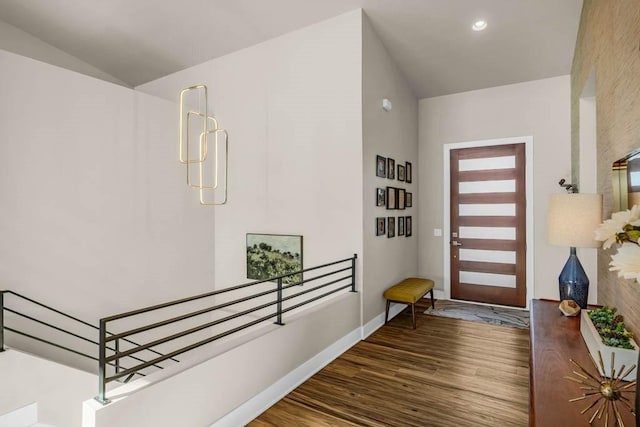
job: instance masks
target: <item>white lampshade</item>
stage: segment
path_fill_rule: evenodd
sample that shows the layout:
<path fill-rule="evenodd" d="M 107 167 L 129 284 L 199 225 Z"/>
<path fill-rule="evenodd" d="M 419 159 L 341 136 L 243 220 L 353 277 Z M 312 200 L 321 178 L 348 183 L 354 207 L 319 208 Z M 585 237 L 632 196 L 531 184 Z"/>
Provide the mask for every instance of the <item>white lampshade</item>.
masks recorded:
<path fill-rule="evenodd" d="M 594 240 L 594 232 L 602 222 L 602 194 L 568 194 L 551 194 L 548 215 L 548 240 L 550 244 L 569 247 L 599 247 L 602 242 Z"/>

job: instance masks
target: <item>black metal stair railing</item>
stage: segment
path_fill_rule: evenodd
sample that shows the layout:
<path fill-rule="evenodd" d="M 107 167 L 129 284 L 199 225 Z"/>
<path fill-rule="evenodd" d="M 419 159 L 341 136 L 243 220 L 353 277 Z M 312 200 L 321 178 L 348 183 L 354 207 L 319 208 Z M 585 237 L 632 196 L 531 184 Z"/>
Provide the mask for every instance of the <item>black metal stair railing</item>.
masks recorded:
<path fill-rule="evenodd" d="M 99 341 L 69 330 L 71 324 L 88 328 L 96 332 L 100 331 L 99 327 L 18 293 L 10 290 L 0 290 L 0 352 L 5 351 L 5 332 L 9 332 L 28 339 L 37 342 L 98 362 Z M 71 338 L 74 343 L 87 343 L 93 346 L 94 350 L 91 354 L 79 349 L 79 344 L 75 348 L 56 342 L 46 333 L 39 336 L 32 332 L 27 332 L 24 328 L 29 325 L 39 325 L 50 331 L 55 331 Z M 11 308 L 7 305 L 8 300 L 5 295 L 14 297 L 26 303 L 29 307 L 43 309 L 47 312 L 65 319 L 67 323 L 64 327 L 53 324 L 53 320 L 47 320 L 25 313 L 26 309 Z M 23 320 L 22 325 L 9 325 L 5 316 L 5 312 L 11 314 L 14 318 Z M 131 356 L 131 360 L 144 363 L 146 360 L 138 356 Z M 137 372 L 122 381 L 126 382 L 136 375 L 145 376 L 143 372 Z M 109 347 L 110 351 L 119 352 L 119 342 L 113 347 Z M 109 363 L 117 370 L 124 369 L 117 363 Z M 135 341 L 124 339 L 129 345 L 139 346 Z M 160 352 L 150 349 L 153 354 L 163 356 Z M 151 364 L 154 368 L 163 369 L 159 364 Z M 176 363 L 180 361 L 174 358 L 169 358 Z M 106 335 L 112 335 L 108 331 Z"/>
<path fill-rule="evenodd" d="M 272 319 L 279 325 L 283 325 L 283 315 L 341 291 L 356 292 L 356 256 L 272 278 L 247 283 L 99 319 L 99 390 L 96 400 L 104 405 L 109 402 L 106 393 L 106 385 L 113 381 L 134 375 L 144 369 Z M 215 298 L 203 308 L 177 315 L 169 314 L 160 317 L 165 320 L 145 324 L 143 320 L 136 322 L 133 318 L 165 310 L 174 312 L 186 304 L 198 301 L 204 304 L 206 298 Z M 140 351 L 150 351 L 162 346 L 162 355 L 128 368 L 119 367 L 118 362 L 125 357 L 131 358 Z M 114 351 L 119 341 L 135 336 L 137 341 L 147 341 L 123 351 Z M 206 321 L 182 330 L 174 331 L 180 327 L 176 323 L 186 321 L 195 322 L 197 316 L 208 316 Z M 125 320 L 128 330 L 110 334 L 108 328 L 113 332 L 117 327 L 116 322 Z M 175 340 L 193 338 L 193 342 L 174 348 Z M 283 279 L 293 276 L 302 278 L 293 284 L 283 284 Z M 109 366 L 117 367 L 110 376 L 106 370 Z M 163 327 L 174 328 L 170 332 L 161 333 Z M 206 334 L 204 339 L 196 338 L 195 333 Z M 211 320 L 219 312 L 221 317 Z M 130 324 L 141 324 L 131 329 Z M 237 326 L 231 321 L 241 321 Z M 230 298 L 222 302 L 216 300 Z"/>

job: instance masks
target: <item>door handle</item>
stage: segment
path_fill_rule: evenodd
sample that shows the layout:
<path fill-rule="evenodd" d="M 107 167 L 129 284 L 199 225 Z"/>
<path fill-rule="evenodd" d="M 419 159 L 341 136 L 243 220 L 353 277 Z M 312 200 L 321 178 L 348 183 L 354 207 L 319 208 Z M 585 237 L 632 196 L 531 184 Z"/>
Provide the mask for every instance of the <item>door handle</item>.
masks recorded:
<path fill-rule="evenodd" d="M 450 242 L 452 246 L 462 246 L 462 243 L 461 243 L 457 241 L 452 241 Z"/>

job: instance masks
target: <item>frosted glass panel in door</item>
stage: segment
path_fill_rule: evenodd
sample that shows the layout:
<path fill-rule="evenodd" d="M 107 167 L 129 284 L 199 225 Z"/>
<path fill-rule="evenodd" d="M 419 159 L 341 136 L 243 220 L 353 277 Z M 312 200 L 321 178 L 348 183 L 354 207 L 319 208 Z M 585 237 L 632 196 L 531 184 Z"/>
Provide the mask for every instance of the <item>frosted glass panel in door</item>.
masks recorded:
<path fill-rule="evenodd" d="M 494 286 L 510 288 L 515 288 L 516 284 L 516 276 L 490 273 L 460 271 L 460 281 L 471 285 L 484 286 Z"/>
<path fill-rule="evenodd" d="M 514 216 L 515 214 L 516 207 L 514 203 L 509 203 L 505 204 L 459 204 L 459 216 Z"/>
<path fill-rule="evenodd" d="M 484 227 L 462 226 L 459 229 L 459 237 L 463 239 L 492 239 L 511 240 L 515 240 L 516 236 L 516 231 L 515 227 Z"/>
<path fill-rule="evenodd" d="M 464 159 L 459 161 L 459 171 L 489 170 L 496 169 L 511 169 L 515 168 L 515 156 L 504 156 L 502 157 L 490 157 L 486 158 Z"/>
<path fill-rule="evenodd" d="M 490 181 L 475 181 L 459 182 L 459 193 L 462 194 L 485 193 L 511 193 L 515 192 L 516 188 L 515 180 L 494 180 Z"/>
<path fill-rule="evenodd" d="M 478 249 L 467 249 L 461 248 L 459 251 L 459 259 L 462 261 L 467 261 L 486 262 L 499 263 L 516 264 L 516 255 L 515 251 L 486 250 Z"/>

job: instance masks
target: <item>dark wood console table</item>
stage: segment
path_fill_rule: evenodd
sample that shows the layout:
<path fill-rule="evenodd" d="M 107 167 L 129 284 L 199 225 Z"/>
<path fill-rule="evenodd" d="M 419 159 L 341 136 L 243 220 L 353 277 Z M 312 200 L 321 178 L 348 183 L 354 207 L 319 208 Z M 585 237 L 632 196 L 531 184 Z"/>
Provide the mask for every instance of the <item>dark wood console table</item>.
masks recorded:
<path fill-rule="evenodd" d="M 530 380 L 529 425 L 541 427 L 560 427 L 587 426 L 593 410 L 589 410 L 587 414 L 581 415 L 580 411 L 587 407 L 591 400 L 571 403 L 569 399 L 583 395 L 578 384 L 563 378 L 575 369 L 568 359 L 574 360 L 589 371 L 595 373 L 595 369 L 590 361 L 587 348 L 580 333 L 580 317 L 564 317 L 558 308 L 559 301 L 533 300 L 530 309 L 531 324 L 530 329 Z M 622 411 L 625 426 L 635 426 L 634 416 L 628 411 Z M 604 424 L 602 420 L 595 425 Z M 629 397 L 633 400 L 633 394 Z"/>

